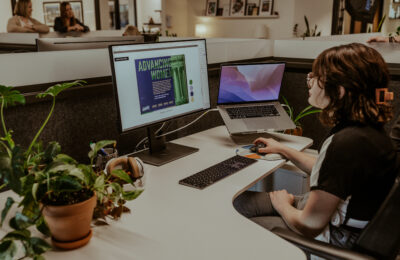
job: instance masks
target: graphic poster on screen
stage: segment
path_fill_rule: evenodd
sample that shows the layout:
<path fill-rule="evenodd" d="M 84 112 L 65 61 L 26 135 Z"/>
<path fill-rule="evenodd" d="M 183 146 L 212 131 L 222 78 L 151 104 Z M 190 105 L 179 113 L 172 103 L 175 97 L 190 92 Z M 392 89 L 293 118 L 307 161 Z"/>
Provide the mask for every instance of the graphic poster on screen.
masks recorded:
<path fill-rule="evenodd" d="M 185 61 L 185 55 L 176 55 L 170 56 L 141 59 L 135 60 L 135 65 L 139 95 L 141 113 L 143 114 L 148 113 L 169 107 L 182 105 L 189 103 L 187 79 Z"/>

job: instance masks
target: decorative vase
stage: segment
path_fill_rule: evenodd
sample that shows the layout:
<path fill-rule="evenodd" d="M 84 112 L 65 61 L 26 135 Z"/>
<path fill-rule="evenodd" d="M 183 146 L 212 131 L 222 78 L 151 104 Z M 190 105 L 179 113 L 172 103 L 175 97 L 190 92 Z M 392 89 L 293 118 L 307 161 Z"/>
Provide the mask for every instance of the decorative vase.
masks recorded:
<path fill-rule="evenodd" d="M 95 193 L 91 198 L 85 201 L 75 204 L 62 206 L 44 205 L 43 215 L 52 235 L 52 244 L 57 247 L 68 250 L 78 248 L 87 244 L 92 236 L 92 232 L 90 227 L 97 198 Z"/>
<path fill-rule="evenodd" d="M 283 133 L 297 136 L 302 136 L 303 132 L 303 130 L 301 126 L 296 126 L 296 128 L 294 129 L 289 129 L 285 130 L 285 132 Z"/>

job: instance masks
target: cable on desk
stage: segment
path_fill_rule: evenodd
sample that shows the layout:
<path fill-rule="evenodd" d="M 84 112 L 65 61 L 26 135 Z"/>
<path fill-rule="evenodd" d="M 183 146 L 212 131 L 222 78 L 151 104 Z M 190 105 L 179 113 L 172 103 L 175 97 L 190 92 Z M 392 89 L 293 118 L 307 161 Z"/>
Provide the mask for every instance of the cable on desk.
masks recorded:
<path fill-rule="evenodd" d="M 191 122 L 187 124 L 186 125 L 172 131 L 165 133 L 161 135 L 156 136 L 156 137 L 160 137 L 167 136 L 168 135 L 176 132 L 186 128 L 191 125 L 198 121 L 198 120 L 208 113 L 212 111 L 218 111 L 218 110 L 216 107 L 215 109 L 211 109 L 206 111 L 194 120 Z"/>
<path fill-rule="evenodd" d="M 205 115 L 210 112 L 214 111 L 218 111 L 217 107 L 213 109 L 210 109 L 206 111 L 194 120 L 184 126 L 169 132 L 157 136 L 157 135 L 167 123 L 164 122 L 159 129 L 155 132 L 156 136 L 157 137 L 161 137 L 174 133 L 183 129 L 195 123 L 196 122 Z M 136 146 L 135 149 L 136 152 L 137 150 L 142 143 L 148 141 L 148 137 L 144 137 Z M 143 150 L 147 148 L 145 146 Z"/>

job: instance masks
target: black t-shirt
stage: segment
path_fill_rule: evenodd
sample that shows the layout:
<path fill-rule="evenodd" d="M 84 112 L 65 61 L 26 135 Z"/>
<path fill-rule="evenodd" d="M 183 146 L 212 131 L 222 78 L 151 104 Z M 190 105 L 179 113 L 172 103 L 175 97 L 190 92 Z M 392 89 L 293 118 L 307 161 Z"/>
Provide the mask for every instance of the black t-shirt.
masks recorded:
<path fill-rule="evenodd" d="M 338 124 L 331 132 L 330 137 L 326 139 L 321 149 L 319 157 L 313 169 L 311 176 L 311 190 L 322 190 L 330 193 L 338 197 L 344 201 L 348 202 L 347 206 L 344 210 L 345 218 L 350 218 L 358 220 L 367 221 L 371 219 L 377 211 L 393 185 L 395 177 L 397 173 L 396 158 L 396 153 L 390 139 L 386 134 L 383 128 L 364 125 L 354 123 Z"/>

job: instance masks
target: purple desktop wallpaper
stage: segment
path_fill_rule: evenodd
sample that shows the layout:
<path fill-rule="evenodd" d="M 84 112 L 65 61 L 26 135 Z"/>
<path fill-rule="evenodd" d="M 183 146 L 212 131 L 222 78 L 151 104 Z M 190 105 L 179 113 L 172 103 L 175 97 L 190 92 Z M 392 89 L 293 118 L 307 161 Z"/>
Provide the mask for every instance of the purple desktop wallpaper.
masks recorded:
<path fill-rule="evenodd" d="M 218 99 L 218 104 L 247 102 L 252 101 L 262 101 L 277 100 L 278 98 L 285 66 L 285 64 L 254 64 L 250 65 L 223 66 L 221 69 L 220 85 Z"/>

